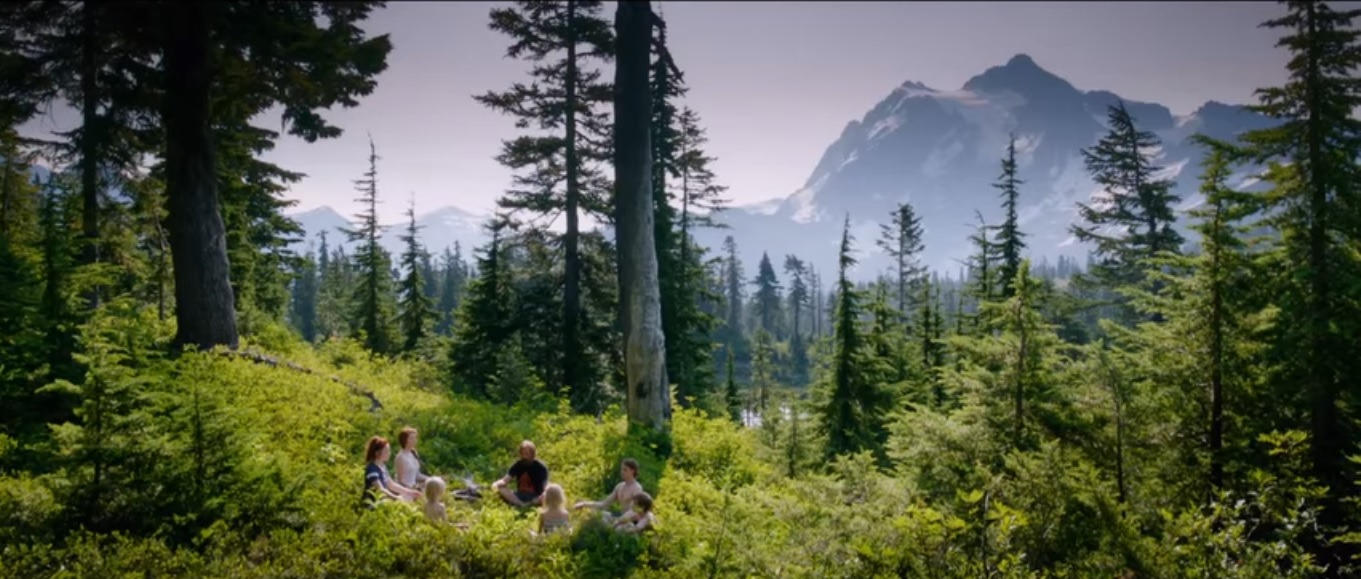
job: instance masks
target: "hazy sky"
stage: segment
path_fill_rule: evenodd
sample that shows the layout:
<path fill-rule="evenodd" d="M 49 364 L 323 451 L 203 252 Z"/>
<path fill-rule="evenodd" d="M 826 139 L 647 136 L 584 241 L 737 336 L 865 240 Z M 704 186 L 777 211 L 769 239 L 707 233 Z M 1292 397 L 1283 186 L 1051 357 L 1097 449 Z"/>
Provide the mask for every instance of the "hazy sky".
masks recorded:
<path fill-rule="evenodd" d="M 1274 47 L 1276 32 L 1256 26 L 1283 9 L 1269 2 L 1007 2 L 840 2 L 653 2 L 667 19 L 671 49 L 691 88 L 688 103 L 703 117 L 718 175 L 738 204 L 786 196 L 802 185 L 823 152 L 850 119 L 858 119 L 904 80 L 915 80 L 945 91 L 959 88 L 967 79 L 1022 52 L 1082 90 L 1107 89 L 1129 99 L 1162 103 L 1178 114 L 1187 114 L 1208 100 L 1246 104 L 1254 89 L 1281 81 L 1286 55 Z M 501 140 L 514 134 L 513 121 L 475 103 L 470 97 L 524 79 L 527 64 L 503 58 L 507 40 L 487 28 L 487 12 L 495 3 L 391 2 L 368 23 L 370 32 L 390 33 L 395 47 L 375 92 L 354 109 L 330 112 L 329 118 L 347 131 L 341 138 L 310 144 L 283 138 L 269 160 L 309 176 L 292 190 L 301 210 L 327 204 L 347 214 L 355 211 L 352 181 L 363 173 L 367 152 L 366 133 L 372 134 L 378 146 L 381 213 L 387 223 L 398 221 L 413 193 L 419 214 L 450 205 L 477 212 L 489 211 L 509 180 L 509 172 L 494 162 Z M 27 130 L 65 128 L 74 118 L 59 109 Z M 607 3 L 604 14 L 612 21 L 614 6 Z"/>

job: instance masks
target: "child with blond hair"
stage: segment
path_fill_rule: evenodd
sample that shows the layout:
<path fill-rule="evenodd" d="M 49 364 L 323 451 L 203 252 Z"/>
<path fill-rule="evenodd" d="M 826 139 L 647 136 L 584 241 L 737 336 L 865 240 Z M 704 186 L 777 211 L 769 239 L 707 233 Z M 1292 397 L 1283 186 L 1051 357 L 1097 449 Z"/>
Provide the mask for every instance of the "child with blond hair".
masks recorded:
<path fill-rule="evenodd" d="M 570 515 L 566 508 L 566 502 L 565 492 L 559 484 L 549 484 L 545 490 L 543 501 L 544 507 L 540 514 L 539 529 L 539 534 L 549 534 L 559 530 L 570 530 Z"/>
<path fill-rule="evenodd" d="M 441 501 L 446 489 L 446 484 L 442 478 L 436 477 L 430 477 L 425 482 L 425 492 L 426 502 L 424 506 L 424 511 L 427 517 L 433 522 L 442 523 L 447 521 L 447 514 L 445 505 Z"/>

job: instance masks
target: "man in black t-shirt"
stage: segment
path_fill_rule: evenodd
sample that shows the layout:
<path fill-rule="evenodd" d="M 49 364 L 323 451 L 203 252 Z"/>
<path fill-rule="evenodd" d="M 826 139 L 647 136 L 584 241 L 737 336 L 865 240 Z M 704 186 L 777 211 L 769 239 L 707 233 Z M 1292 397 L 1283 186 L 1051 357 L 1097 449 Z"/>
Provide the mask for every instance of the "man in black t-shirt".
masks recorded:
<path fill-rule="evenodd" d="M 530 441 L 524 440 L 519 447 L 520 460 L 510 467 L 505 477 L 495 482 L 492 486 L 506 502 L 516 507 L 525 507 L 540 504 L 549 478 L 547 466 L 536 458 L 536 446 Z M 514 488 L 508 486 L 514 480 Z"/>

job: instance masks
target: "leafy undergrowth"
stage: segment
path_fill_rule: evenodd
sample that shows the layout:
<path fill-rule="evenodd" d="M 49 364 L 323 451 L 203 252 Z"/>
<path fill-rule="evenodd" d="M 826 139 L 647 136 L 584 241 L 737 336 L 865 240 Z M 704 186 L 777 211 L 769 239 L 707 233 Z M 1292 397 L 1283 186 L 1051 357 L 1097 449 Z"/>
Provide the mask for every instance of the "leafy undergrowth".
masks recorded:
<path fill-rule="evenodd" d="M 881 473 L 868 455 L 838 459 L 819 473 L 791 478 L 764 460 L 759 434 L 693 410 L 676 410 L 672 453 L 666 458 L 630 437 L 617 410 L 599 420 L 556 409 L 509 408 L 452 397 L 423 362 L 374 360 L 353 343 L 331 342 L 313 349 L 278 331 L 261 330 L 252 345 L 316 371 L 313 375 L 210 353 L 161 358 L 169 331 L 144 312 L 113 307 L 85 331 L 86 383 L 54 386 L 83 401 L 81 425 L 56 426 L 50 439 L 21 444 L 0 434 L 0 576 L 17 577 L 1032 577 L 1045 576 L 1272 577 L 1305 572 L 1280 563 L 1298 555 L 1290 546 L 1250 543 L 1235 512 L 1167 514 L 1161 529 L 1136 529 L 1119 516 L 1098 483 L 1087 488 L 1055 452 L 1017 466 L 1009 497 L 1030 512 L 1009 507 L 990 490 L 959 491 L 944 499 L 916 490 L 907 477 Z M 429 523 L 413 504 L 383 503 L 373 511 L 360 511 L 363 443 L 374 433 L 392 437 L 405 424 L 417 427 L 429 469 L 450 479 L 453 489 L 465 473 L 486 486 L 509 465 L 519 440 L 532 439 L 571 501 L 604 496 L 615 482 L 618 460 L 628 455 L 641 461 L 643 485 L 656 499 L 657 529 L 638 538 L 606 530 L 589 512 L 574 513 L 573 533 L 533 538 L 537 514 L 509 508 L 493 498 L 475 505 L 448 500 L 450 521 L 468 523 L 468 530 Z M 331 374 L 369 389 L 383 404 L 377 411 Z M 936 460 L 963 459 L 944 452 Z"/>

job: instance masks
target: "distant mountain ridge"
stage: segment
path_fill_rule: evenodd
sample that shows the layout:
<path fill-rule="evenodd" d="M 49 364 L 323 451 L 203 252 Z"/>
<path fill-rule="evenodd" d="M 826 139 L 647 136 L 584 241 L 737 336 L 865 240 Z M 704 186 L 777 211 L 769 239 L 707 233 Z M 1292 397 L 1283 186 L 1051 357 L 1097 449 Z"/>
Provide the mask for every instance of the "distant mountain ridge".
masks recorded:
<path fill-rule="evenodd" d="M 1107 109 L 1121 98 L 1106 90 L 1083 91 L 1041 67 L 1028 56 L 1020 53 L 1001 66 L 993 67 L 968 80 L 958 91 L 942 91 L 914 81 L 903 82 L 859 120 L 851 120 L 813 168 L 803 187 L 784 198 L 730 209 L 721 218 L 731 229 L 700 232 L 700 242 L 716 249 L 725 235 L 734 235 L 746 263 L 754 263 L 763 250 L 800 255 L 828 273 L 834 265 L 843 220 L 849 214 L 860 261 L 856 278 L 870 279 L 886 265 L 874 244 L 879 226 L 898 202 L 909 201 L 923 220 L 927 265 L 942 272 L 955 272 L 970 250 L 966 243 L 979 211 L 991 225 L 1001 220 L 1000 199 L 992 184 L 1000 173 L 1000 162 L 1010 134 L 1016 134 L 1021 185 L 1021 223 L 1032 258 L 1054 260 L 1059 254 L 1082 258 L 1088 251 L 1069 236 L 1068 227 L 1076 218 L 1076 202 L 1088 200 L 1098 189 L 1087 176 L 1079 151 L 1104 135 Z M 1271 126 L 1270 120 L 1244 108 L 1211 101 L 1186 117 L 1177 117 L 1161 104 L 1124 100 L 1140 129 L 1156 133 L 1163 142 L 1160 163 L 1166 168 L 1162 175 L 1177 180 L 1182 212 L 1202 202 L 1196 191 L 1201 152 L 1188 140 L 1197 132 L 1228 140 L 1243 131 Z M 1230 185 L 1243 186 L 1247 173 L 1240 173 Z"/>
<path fill-rule="evenodd" d="M 471 260 L 471 251 L 484 243 L 487 238 L 482 227 L 487 217 L 451 206 L 435 210 L 417 217 L 418 238 L 427 251 L 437 256 L 447 248 L 452 250 L 456 243 L 461 245 L 464 258 Z M 320 247 L 320 232 L 327 232 L 327 243 L 331 248 L 342 244 L 348 253 L 356 244 L 348 241 L 342 229 L 354 229 L 354 222 L 327 205 L 289 215 L 304 229 L 305 237 L 289 247 L 300 254 Z M 405 249 L 399 237 L 406 233 L 407 223 L 383 224 L 384 230 L 379 243 L 396 257 Z"/>
<path fill-rule="evenodd" d="M 956 272 L 971 249 L 967 243 L 979 211 L 991 225 L 1001 220 L 1000 199 L 992 184 L 1000 174 L 1000 161 L 1011 133 L 1016 134 L 1021 196 L 1020 218 L 1030 255 L 1036 262 L 1064 255 L 1083 259 L 1088 250 L 1071 237 L 1067 228 L 1077 218 L 1076 202 L 1089 200 L 1098 189 L 1087 175 L 1079 151 L 1095 143 L 1106 131 L 1107 108 L 1122 98 L 1104 89 L 1084 91 L 1043 68 L 1022 53 L 971 78 L 959 90 L 942 91 L 911 80 L 897 86 L 859 120 L 852 119 L 828 147 L 798 191 L 764 201 L 730 208 L 715 219 L 729 228 L 696 230 L 697 240 L 717 253 L 725 236 L 734 236 L 749 274 L 764 251 L 776 259 L 792 253 L 812 263 L 828 281 L 833 277 L 843 221 L 849 214 L 859 261 L 854 277 L 869 281 L 887 265 L 874 242 L 897 202 L 910 201 L 923 221 L 926 264 L 943 274 Z M 1164 176 L 1176 180 L 1182 213 L 1203 201 L 1197 192 L 1201 152 L 1189 140 L 1197 132 L 1232 141 L 1240 132 L 1272 126 L 1272 121 L 1240 106 L 1209 101 L 1189 115 L 1178 117 L 1161 104 L 1124 100 L 1140 129 L 1155 132 L 1163 142 L 1159 160 Z M 435 253 L 459 240 L 466 254 L 487 241 L 481 225 L 486 217 L 449 206 L 418 217 L 423 243 Z M 349 220 L 326 206 L 294 215 L 315 244 L 317 231 L 348 227 Z M 397 237 L 405 226 L 395 225 L 386 231 L 382 244 L 391 251 L 401 251 Z M 1252 184 L 1243 170 L 1229 184 L 1242 187 Z"/>

